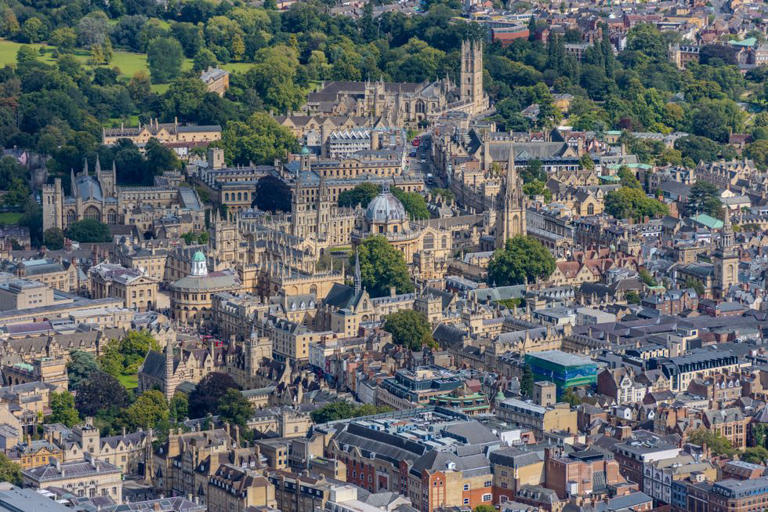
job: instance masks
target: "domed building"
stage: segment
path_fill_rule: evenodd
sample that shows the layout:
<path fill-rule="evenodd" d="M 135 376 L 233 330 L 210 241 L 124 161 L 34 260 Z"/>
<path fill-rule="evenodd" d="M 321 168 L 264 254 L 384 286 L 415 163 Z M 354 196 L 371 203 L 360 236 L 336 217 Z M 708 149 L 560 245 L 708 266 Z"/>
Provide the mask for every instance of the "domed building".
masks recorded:
<path fill-rule="evenodd" d="M 408 217 L 405 209 L 402 203 L 390 192 L 388 184 L 385 184 L 381 193 L 370 202 L 365 213 L 365 219 L 368 232 L 376 234 L 397 233 L 404 233 L 408 231 Z"/>
<path fill-rule="evenodd" d="M 241 288 L 241 283 L 236 273 L 228 269 L 209 273 L 207 267 L 207 259 L 203 251 L 198 251 L 193 255 L 191 274 L 170 284 L 171 304 L 172 316 L 180 322 L 203 324 L 210 320 L 213 295 L 222 292 L 238 292 Z"/>
<path fill-rule="evenodd" d="M 442 278 L 452 249 L 452 237 L 450 232 L 431 224 L 429 220 L 410 222 L 408 213 L 400 200 L 391 193 L 389 186 L 385 184 L 381 193 L 370 202 L 357 228 L 352 234 L 353 245 L 357 245 L 369 237 L 379 235 L 384 236 L 396 248 L 401 251 L 407 264 L 411 265 L 418 276 L 425 279 Z"/>

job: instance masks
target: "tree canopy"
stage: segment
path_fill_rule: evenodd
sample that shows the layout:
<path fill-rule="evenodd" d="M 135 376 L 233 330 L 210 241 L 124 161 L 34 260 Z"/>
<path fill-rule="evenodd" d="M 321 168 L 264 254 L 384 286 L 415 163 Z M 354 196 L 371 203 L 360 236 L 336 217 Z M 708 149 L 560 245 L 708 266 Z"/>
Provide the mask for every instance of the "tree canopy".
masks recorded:
<path fill-rule="evenodd" d="M 364 209 L 367 207 L 371 200 L 377 196 L 381 191 L 381 186 L 371 183 L 363 183 L 351 189 L 343 192 L 339 194 L 338 205 L 344 207 L 355 207 L 359 205 Z"/>
<path fill-rule="evenodd" d="M 78 242 L 109 242 L 112 238 L 108 226 L 100 221 L 92 219 L 84 219 L 70 224 L 66 232 L 67 237 Z"/>
<path fill-rule="evenodd" d="M 387 316 L 383 326 L 384 330 L 392 334 L 393 342 L 414 351 L 420 350 L 424 347 L 437 348 L 437 344 L 432 335 L 432 328 L 426 317 L 422 313 L 412 310 L 401 310 Z"/>
<path fill-rule="evenodd" d="M 605 211 L 617 218 L 622 219 L 630 218 L 639 222 L 646 218 L 656 218 L 667 214 L 668 210 L 667 206 L 655 199 L 647 197 L 642 189 L 623 186 L 620 189 L 609 192 L 606 196 L 605 203 Z"/>
<path fill-rule="evenodd" d="M 189 415 L 193 418 L 200 418 L 217 412 L 220 401 L 229 389 L 238 390 L 239 387 L 232 377 L 224 373 L 214 372 L 205 376 L 196 386 L 189 396 L 188 405 Z"/>
<path fill-rule="evenodd" d="M 313 423 L 320 424 L 345 419 L 372 415 L 386 412 L 392 409 L 387 406 L 376 406 L 368 404 L 354 404 L 347 401 L 339 400 L 327 404 L 322 407 L 315 410 L 310 413 Z"/>
<path fill-rule="evenodd" d="M 376 235 L 365 240 L 358 247 L 362 284 L 373 298 L 390 294 L 390 288 L 394 287 L 397 293 L 410 293 L 414 288 L 407 266 L 402 253 L 393 247 L 383 235 Z M 355 260 L 354 254 L 350 258 L 350 269 L 354 268 Z"/>
<path fill-rule="evenodd" d="M 506 240 L 505 247 L 495 251 L 488 265 L 488 283 L 495 286 L 501 286 L 522 284 L 526 281 L 532 283 L 540 279 L 547 279 L 555 269 L 555 260 L 549 251 L 536 239 L 526 236 L 516 236 Z"/>
<path fill-rule="evenodd" d="M 78 411 L 82 416 L 94 416 L 99 412 L 104 410 L 115 409 L 119 410 L 129 404 L 130 398 L 126 390 L 118 380 L 113 376 L 101 371 L 97 371 L 85 380 L 81 381 L 77 389 L 77 394 L 75 398 L 75 404 Z"/>

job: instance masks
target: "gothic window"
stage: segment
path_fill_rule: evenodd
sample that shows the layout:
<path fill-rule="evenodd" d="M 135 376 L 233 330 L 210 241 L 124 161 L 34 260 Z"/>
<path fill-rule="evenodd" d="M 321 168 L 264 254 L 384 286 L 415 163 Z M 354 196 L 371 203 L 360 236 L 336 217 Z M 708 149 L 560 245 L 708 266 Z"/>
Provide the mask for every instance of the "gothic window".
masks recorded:
<path fill-rule="evenodd" d="M 587 207 L 587 214 L 590 215 L 594 215 L 594 204 L 590 203 Z"/>
<path fill-rule="evenodd" d="M 425 105 L 423 101 L 419 99 L 416 103 L 415 107 L 415 111 L 417 114 L 420 113 L 422 114 L 425 113 Z"/>
<path fill-rule="evenodd" d="M 71 210 L 70 209 L 67 213 L 67 224 L 71 224 L 75 222 L 76 222 L 77 218 L 75 211 Z"/>
<path fill-rule="evenodd" d="M 85 210 L 84 214 L 84 218 L 87 219 L 95 220 L 99 221 L 101 217 L 99 210 L 94 206 L 90 206 Z"/>
<path fill-rule="evenodd" d="M 434 236 L 431 234 L 427 234 L 424 238 L 423 245 L 423 249 L 426 250 L 430 250 L 434 248 Z"/>
<path fill-rule="evenodd" d="M 443 236 L 442 239 L 442 245 L 441 245 L 443 249 L 447 248 L 447 240 L 448 240 L 447 236 Z"/>
<path fill-rule="evenodd" d="M 115 211 L 109 211 L 108 213 L 107 220 L 108 224 L 116 224 L 117 222 L 117 215 Z"/>

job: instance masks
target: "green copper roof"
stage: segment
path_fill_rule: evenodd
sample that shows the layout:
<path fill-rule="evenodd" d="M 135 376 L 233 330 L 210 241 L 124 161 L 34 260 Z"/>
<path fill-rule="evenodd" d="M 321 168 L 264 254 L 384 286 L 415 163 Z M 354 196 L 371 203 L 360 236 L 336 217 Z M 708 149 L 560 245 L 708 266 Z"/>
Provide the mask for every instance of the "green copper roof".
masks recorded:
<path fill-rule="evenodd" d="M 193 262 L 201 262 L 206 261 L 206 258 L 202 251 L 198 251 L 194 254 L 193 258 Z"/>
<path fill-rule="evenodd" d="M 723 226 L 723 221 L 706 214 L 700 214 L 693 217 L 692 218 L 693 221 L 711 229 L 721 229 Z"/>

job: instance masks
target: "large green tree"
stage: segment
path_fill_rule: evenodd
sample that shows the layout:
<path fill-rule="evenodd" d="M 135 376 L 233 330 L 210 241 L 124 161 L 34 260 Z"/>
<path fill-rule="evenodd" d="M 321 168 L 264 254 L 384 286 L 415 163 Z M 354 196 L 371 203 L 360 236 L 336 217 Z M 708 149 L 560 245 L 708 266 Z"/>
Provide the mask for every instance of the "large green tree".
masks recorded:
<path fill-rule="evenodd" d="M 77 411 L 75 407 L 75 403 L 74 396 L 68 391 L 50 393 L 50 401 L 51 414 L 46 419 L 46 423 L 62 423 L 68 427 L 72 427 L 79 423 L 80 419 Z"/>
<path fill-rule="evenodd" d="M 246 427 L 248 420 L 250 420 L 254 413 L 254 409 L 251 403 L 243 396 L 241 392 L 236 389 L 229 388 L 220 399 L 217 405 L 217 412 L 219 419 L 239 426 L 242 428 Z"/>
<path fill-rule="evenodd" d="M 160 346 L 148 331 L 142 330 L 140 331 L 130 331 L 120 340 L 111 339 L 105 346 L 99 358 L 99 364 L 102 370 L 116 377 L 123 375 L 136 375 L 149 350 L 160 351 Z"/>
<path fill-rule="evenodd" d="M 686 212 L 690 215 L 702 213 L 717 217 L 722 217 L 722 205 L 720 199 L 718 187 L 711 183 L 700 180 L 695 183 L 690 189 L 686 206 Z"/>
<path fill-rule="evenodd" d="M 391 287 L 395 288 L 397 293 L 408 293 L 413 291 L 414 286 L 411 280 L 409 271 L 402 253 L 393 247 L 383 235 L 376 235 L 365 240 L 358 247 L 362 284 L 373 298 L 388 295 Z M 350 258 L 350 268 L 354 268 L 355 260 L 354 254 Z"/>
<path fill-rule="evenodd" d="M 113 376 L 100 371 L 94 373 L 87 379 L 81 382 L 78 387 L 75 402 L 76 407 L 82 416 L 93 416 L 102 411 L 112 409 L 118 410 L 128 405 L 130 398 L 127 392 L 120 382 Z"/>
<path fill-rule="evenodd" d="M 248 118 L 247 122 L 235 121 L 230 122 L 222 132 L 222 138 L 219 144 L 224 150 L 227 161 L 236 164 L 246 165 L 251 162 L 255 164 L 271 164 L 276 158 L 284 159 L 289 152 L 296 152 L 298 148 L 298 141 L 288 129 L 280 125 L 268 114 L 261 112 L 256 112 Z"/>
<path fill-rule="evenodd" d="M 664 215 L 668 213 L 668 209 L 666 205 L 655 199 L 647 197 L 641 189 L 626 187 L 622 187 L 617 190 L 611 191 L 606 195 L 605 206 L 606 212 L 615 217 L 620 219 L 631 218 L 641 222 L 645 217 L 656 218 Z"/>
<path fill-rule="evenodd" d="M 527 281 L 532 283 L 540 279 L 547 279 L 555 270 L 555 259 L 548 250 L 536 239 L 526 236 L 516 236 L 506 240 L 504 248 L 495 251 L 488 265 L 488 275 L 487 280 L 489 284 L 501 286 L 522 284 Z"/>
<path fill-rule="evenodd" d="M 112 238 L 108 226 L 100 221 L 93 219 L 84 219 L 73 223 L 67 228 L 66 233 L 67 237 L 78 242 L 90 243 L 109 242 Z"/>
<path fill-rule="evenodd" d="M 149 44 L 147 51 L 147 57 L 151 78 L 153 83 L 165 83 L 175 78 L 180 75 L 184 56 L 182 48 L 179 42 L 175 39 L 168 37 L 163 37 L 152 40 Z"/>
<path fill-rule="evenodd" d="M 10 460 L 4 453 L 0 452 L 0 482 L 9 482 L 15 485 L 20 486 L 22 482 L 21 465 Z"/>
<path fill-rule="evenodd" d="M 376 197 L 381 191 L 381 187 L 373 183 L 366 182 L 356 186 L 353 189 L 347 190 L 339 194 L 338 201 L 338 205 L 344 207 L 355 207 L 359 204 L 364 210 L 372 199 Z"/>
<path fill-rule="evenodd" d="M 426 317 L 422 313 L 412 310 L 401 310 L 387 316 L 383 325 L 384 330 L 391 333 L 394 343 L 415 351 L 421 350 L 425 346 L 433 348 L 437 348 L 437 344 L 432 335 L 432 328 Z"/>
<path fill-rule="evenodd" d="M 77 389 L 80 383 L 87 379 L 93 374 L 99 371 L 99 367 L 96 359 L 93 354 L 84 351 L 76 350 L 70 353 L 70 359 L 67 365 L 67 370 L 69 385 L 69 389 Z"/>
<path fill-rule="evenodd" d="M 191 418 L 200 418 L 210 414 L 216 413 L 221 399 L 229 389 L 239 390 L 239 386 L 230 375 L 223 373 L 215 372 L 207 375 L 199 382 L 189 396 L 189 413 Z"/>
<path fill-rule="evenodd" d="M 169 406 L 162 392 L 157 390 L 149 390 L 140 395 L 133 404 L 123 411 L 123 418 L 129 430 L 156 428 L 169 419 Z"/>

